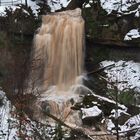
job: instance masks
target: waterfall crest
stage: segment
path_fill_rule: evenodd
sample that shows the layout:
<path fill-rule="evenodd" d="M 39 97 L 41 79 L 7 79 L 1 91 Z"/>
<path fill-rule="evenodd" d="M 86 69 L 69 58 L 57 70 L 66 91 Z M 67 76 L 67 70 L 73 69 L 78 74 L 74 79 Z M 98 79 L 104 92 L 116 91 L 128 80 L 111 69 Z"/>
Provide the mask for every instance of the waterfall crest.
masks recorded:
<path fill-rule="evenodd" d="M 38 31 L 38 32 L 35 36 L 34 41 L 33 58 L 36 62 L 40 64 L 40 66 L 37 64 L 40 69 L 35 72 L 32 71 L 32 77 L 36 77 L 35 79 L 39 81 L 41 86 L 42 84 L 44 88 L 47 88 L 52 85 L 56 85 L 59 89 L 63 90 L 67 90 L 71 85 L 75 84 L 75 80 L 77 76 L 81 75 L 83 71 L 84 47 L 84 21 L 82 17 L 81 16 L 81 11 L 80 9 L 76 9 L 74 10 L 60 12 L 49 15 L 44 15 L 42 18 L 42 24 Z"/>

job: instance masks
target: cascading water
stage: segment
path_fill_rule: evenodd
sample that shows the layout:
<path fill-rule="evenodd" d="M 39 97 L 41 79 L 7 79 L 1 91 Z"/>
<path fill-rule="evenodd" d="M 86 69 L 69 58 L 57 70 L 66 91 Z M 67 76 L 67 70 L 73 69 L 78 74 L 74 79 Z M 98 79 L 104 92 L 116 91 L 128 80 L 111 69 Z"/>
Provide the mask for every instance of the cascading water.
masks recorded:
<path fill-rule="evenodd" d="M 42 25 L 38 33 L 35 37 L 34 44 L 34 59 L 40 59 L 42 69 L 38 75 L 36 76 L 40 76 L 40 80 L 42 81 L 41 86 L 42 84 L 44 88 L 48 87 L 47 88 L 51 85 L 55 85 L 61 90 L 67 90 L 71 85 L 75 84 L 75 80 L 77 76 L 81 75 L 83 71 L 83 58 L 84 52 L 83 54 L 84 44 L 84 21 L 81 16 L 81 10 L 79 9 L 75 9 L 77 10 L 61 12 L 50 15 L 43 16 L 42 21 Z"/>
<path fill-rule="evenodd" d="M 32 84 L 37 87 L 44 90 L 38 104 L 38 106 L 41 102 L 41 108 L 47 108 L 46 111 L 48 111 L 52 114 L 60 119 L 65 120 L 67 119 L 67 122 L 73 122 L 74 118 L 79 116 L 71 111 L 72 102 L 72 98 L 74 100 L 79 96 L 74 88 L 77 83 L 77 77 L 83 73 L 84 51 L 84 21 L 81 15 L 81 10 L 79 9 L 72 10 L 56 13 L 49 15 L 43 16 L 42 21 L 42 25 L 39 29 L 36 35 L 34 40 L 33 59 L 32 65 L 33 70 L 32 70 L 30 75 L 30 79 L 34 79 L 33 80 Z M 69 114 L 72 117 L 68 117 Z M 76 118 L 75 119 L 78 122 Z"/>

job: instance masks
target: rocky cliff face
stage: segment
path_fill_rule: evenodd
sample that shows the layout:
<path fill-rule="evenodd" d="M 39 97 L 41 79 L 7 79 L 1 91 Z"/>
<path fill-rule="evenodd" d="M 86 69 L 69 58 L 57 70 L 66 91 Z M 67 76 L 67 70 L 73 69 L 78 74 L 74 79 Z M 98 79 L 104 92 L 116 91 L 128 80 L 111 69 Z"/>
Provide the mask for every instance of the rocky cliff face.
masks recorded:
<path fill-rule="evenodd" d="M 87 25 L 86 24 L 87 30 L 87 36 L 94 39 L 95 40 L 107 41 L 114 42 L 122 42 L 127 41 L 125 42 L 132 40 L 131 41 L 139 43 L 139 36 L 136 36 L 136 33 L 133 32 L 131 35 L 126 33 L 130 32 L 133 29 L 137 30 L 139 35 L 139 28 L 140 24 L 139 15 L 139 1 L 136 2 L 136 1 L 131 2 L 127 0 L 123 0 L 121 4 L 121 1 L 114 1 L 116 0 L 107 1 L 102 0 L 98 1 L 92 0 L 88 2 L 90 3 L 85 4 L 85 6 L 83 10 L 84 15 Z M 128 36 L 131 38 L 126 38 L 126 36 Z"/>

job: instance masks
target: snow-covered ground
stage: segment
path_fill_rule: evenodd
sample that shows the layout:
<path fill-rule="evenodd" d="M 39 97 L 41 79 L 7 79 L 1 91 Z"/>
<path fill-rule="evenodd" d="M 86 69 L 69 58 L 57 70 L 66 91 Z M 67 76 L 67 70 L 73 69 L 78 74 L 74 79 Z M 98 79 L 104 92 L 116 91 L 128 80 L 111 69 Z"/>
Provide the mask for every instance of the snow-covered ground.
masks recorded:
<path fill-rule="evenodd" d="M 135 0 L 137 1 L 133 0 L 99 0 L 101 1 L 101 5 L 103 8 L 104 9 L 108 12 L 108 14 L 112 12 L 114 10 L 118 11 L 118 13 L 125 14 L 135 13 L 133 12 L 137 13 L 135 15 L 138 17 L 139 16 L 140 6 L 137 6 L 136 10 L 134 7 L 134 10 L 130 10 L 130 6 L 132 8 L 131 6 L 135 4 L 140 2 L 140 0 Z"/>
<path fill-rule="evenodd" d="M 4 16 L 5 14 L 5 8 L 9 8 L 11 7 L 14 11 L 17 7 L 18 8 L 20 7 L 15 5 L 18 4 L 25 4 L 25 0 L 18 0 L 14 3 L 12 3 L 12 0 L 3 0 L 1 1 L 0 10 L 0 15 Z M 62 8 L 62 7 L 66 7 L 70 1 L 66 0 L 53 0 L 53 4 L 51 0 L 48 0 L 48 2 L 49 6 L 50 4 L 51 10 L 53 13 L 54 11 Z M 37 14 L 37 10 L 39 7 L 37 4 L 37 2 L 29 0 L 27 0 L 28 7 L 29 6 L 30 6 L 34 13 Z"/>
<path fill-rule="evenodd" d="M 111 82 L 113 82 L 117 85 L 118 89 L 122 91 L 122 90 L 133 89 L 136 91 L 140 92 L 140 63 L 138 63 L 131 61 L 127 61 L 129 62 L 123 61 L 122 60 L 117 62 L 111 61 L 105 61 L 101 62 L 102 67 L 103 66 L 112 65 L 110 64 L 115 64 L 115 66 L 114 67 L 110 69 L 106 69 L 105 71 L 107 75 L 107 80 Z"/>
<path fill-rule="evenodd" d="M 25 114 L 23 118 L 23 116 L 19 116 L 19 112 L 17 110 L 11 103 L 7 98 L 5 92 L 4 93 L 1 89 L 0 91 L 0 140 L 19 140 L 23 139 L 26 140 L 37 140 L 41 139 L 37 136 L 42 136 L 42 139 L 50 139 L 56 135 L 52 134 L 54 135 L 51 134 L 55 132 L 55 126 L 45 125 L 38 124 L 38 123 L 29 119 L 27 115 Z"/>
<path fill-rule="evenodd" d="M 6 98 L 6 96 L 4 92 L 0 90 L 0 101 L 2 101 L 0 105 L 0 140 L 11 140 L 16 139 L 14 140 L 19 140 L 18 134 L 19 130 L 19 121 L 17 116 L 13 114 L 16 114 L 16 110 L 14 106 L 12 106 L 10 101 Z M 131 140 L 138 140 L 140 137 L 140 129 L 139 131 L 140 125 L 140 116 L 138 113 L 138 115 L 130 117 L 123 125 L 119 125 L 120 131 L 119 129 L 121 135 L 127 135 L 127 133 L 131 130 L 137 130 L 134 132 L 136 132 L 134 136 L 131 137 Z M 82 119 L 90 117 L 95 117 L 101 115 L 102 111 L 102 110 L 97 107 L 99 106 L 92 106 L 94 107 L 87 108 L 83 108 L 81 109 L 82 113 L 83 114 Z M 31 137 L 32 140 L 34 140 L 34 129 L 40 133 L 42 134 L 44 134 L 40 132 L 41 130 L 41 128 L 37 129 L 35 124 L 31 120 L 27 118 L 27 119 L 29 123 L 25 123 L 26 132 L 27 136 Z M 115 126 L 111 119 L 109 119 L 107 125 L 107 127 L 108 131 L 115 132 L 113 129 Z M 119 109 L 118 112 L 118 117 L 120 117 L 122 113 L 128 115 L 126 107 L 122 107 L 119 105 L 122 109 Z M 127 62 L 130 63 L 132 67 L 136 70 L 134 71 L 138 72 L 138 68 L 137 70 L 135 65 L 138 64 L 131 61 Z M 102 102 L 105 101 L 111 102 L 110 101 L 110 100 L 104 97 L 99 96 L 97 95 L 93 95 L 96 96 L 99 98 L 102 98 Z M 116 117 L 115 115 L 115 111 L 114 108 L 110 113 L 113 115 L 109 117 Z M 104 65 L 112 64 L 111 61 L 108 64 L 106 60 L 106 64 L 104 61 Z M 47 131 L 52 131 L 51 128 L 44 129 Z M 121 61 L 120 64 L 121 66 L 124 61 Z M 47 134 L 47 136 L 50 135 L 49 137 L 53 137 L 51 136 L 53 135 Z M 111 103 L 114 103 L 112 100 Z M 134 64 L 134 66 L 132 64 L 133 62 Z M 83 89 L 85 88 L 87 87 L 83 87 Z M 32 125 L 33 127 L 33 128 L 31 127 Z M 134 69 L 130 69 L 133 70 Z M 119 68 L 119 65 L 118 66 Z"/>
<path fill-rule="evenodd" d="M 136 115 L 132 117 L 131 117 L 122 125 L 117 126 L 119 127 L 119 131 L 120 135 L 119 133 L 120 136 L 124 136 L 124 137 L 129 135 L 129 139 L 132 140 L 139 140 L 140 138 L 140 114 Z M 115 133 L 117 132 L 113 129 L 115 129 L 115 125 L 110 118 L 109 120 L 108 118 L 107 123 L 107 130 L 111 132 Z"/>
<path fill-rule="evenodd" d="M 14 109 L 11 105 L 10 101 L 8 101 L 6 97 L 4 92 L 2 91 L 0 91 L 0 99 L 2 103 L 1 102 L 0 111 L 0 140 L 10 140 L 15 139 L 16 136 L 17 138 L 17 129 L 16 124 L 17 126 L 17 121 L 12 115 L 12 111 L 15 111 L 12 109 Z"/>
<path fill-rule="evenodd" d="M 69 3 L 71 0 L 53 0 L 54 3 L 53 4 L 51 0 L 48 0 L 48 3 L 51 8 L 51 11 L 54 12 L 54 11 L 62 8 L 62 7 L 66 7 Z"/>
<path fill-rule="evenodd" d="M 136 2 L 137 4 L 138 2 L 139 4 L 140 0 L 134 1 L 136 0 L 100 0 L 101 4 L 101 5 L 103 8 L 104 9 L 108 12 L 108 14 L 112 12 L 114 10 L 118 11 L 118 13 L 124 14 L 128 14 L 134 12 L 137 17 L 139 17 L 140 11 L 140 5 L 137 6 Z M 53 0 L 53 2 L 50 0 L 48 0 L 48 4 L 49 4 L 53 12 L 54 11 L 60 9 L 62 7 L 66 7 L 69 3 L 72 0 Z M 37 7 L 36 2 L 30 1 L 32 0 L 27 0 L 28 4 L 28 5 L 32 7 L 32 9 L 36 10 Z M 25 4 L 25 1 L 23 0 L 18 0 L 18 2 L 15 2 L 15 4 L 20 3 Z M 135 3 L 137 7 L 135 8 L 130 11 L 130 9 Z M 1 6 L 0 7 L 4 7 L 0 9 L 3 9 L 5 6 L 5 5 L 9 5 L 8 4 L 1 4 Z M 2 0 L 3 3 L 3 1 L 5 2 L 9 2 L 10 5 L 10 0 Z M 90 7 L 89 3 L 88 5 L 87 3 L 86 7 Z M 93 1 L 91 0 L 88 2 L 92 3 Z"/>
<path fill-rule="evenodd" d="M 132 89 L 140 94 L 140 63 L 137 63 L 133 61 L 121 61 L 123 60 L 115 62 L 116 61 L 105 61 L 101 62 L 101 66 L 107 66 L 112 64 L 116 64 L 115 65 L 113 68 L 109 68 L 105 70 L 105 72 L 107 76 L 107 81 L 112 82 L 116 85 L 119 90 L 123 91 L 127 90 Z M 117 112 L 118 112 L 117 117 L 119 117 L 123 114 L 128 115 L 126 116 L 130 117 L 123 125 L 119 125 L 120 131 L 119 129 L 120 135 L 124 135 L 122 136 L 129 134 L 131 135 L 130 140 L 139 140 L 140 138 L 140 114 L 138 114 L 134 116 L 132 116 L 126 112 L 126 110 L 119 109 Z M 112 132 L 115 133 L 117 132 L 113 129 L 115 129 L 115 125 L 112 120 L 111 118 L 116 118 L 116 111 L 113 109 L 111 112 L 110 118 L 107 123 L 107 130 Z M 140 106 L 140 102 L 139 99 L 137 103 L 139 107 Z M 135 135 L 133 137 L 132 134 L 134 131 Z M 108 87 L 110 88 L 109 85 Z"/>
<path fill-rule="evenodd" d="M 6 5 L 5 3 L 0 5 L 0 15 L 3 16 L 5 15 L 5 9 L 8 8 L 12 8 L 13 10 L 13 11 L 17 8 L 21 8 L 15 4 L 25 4 L 25 0 L 20 0 L 17 2 L 12 4 L 11 1 L 12 0 L 4 0 L 4 2 L 8 2 Z M 30 1 L 32 0 L 27 0 L 28 6 L 30 6 L 34 13 L 37 14 L 37 9 L 40 7 L 35 3 L 37 2 Z"/>
<path fill-rule="evenodd" d="M 138 17 L 140 16 L 140 5 L 138 4 L 140 1 L 140 0 L 100 0 L 102 8 L 107 11 L 108 15 L 109 14 L 114 10 L 118 12 L 118 16 L 119 16 L 126 14 L 135 13 L 135 16 Z M 93 2 L 93 0 L 90 0 L 89 3 L 85 3 L 85 5 L 84 6 L 88 8 L 89 6 L 90 8 Z"/>

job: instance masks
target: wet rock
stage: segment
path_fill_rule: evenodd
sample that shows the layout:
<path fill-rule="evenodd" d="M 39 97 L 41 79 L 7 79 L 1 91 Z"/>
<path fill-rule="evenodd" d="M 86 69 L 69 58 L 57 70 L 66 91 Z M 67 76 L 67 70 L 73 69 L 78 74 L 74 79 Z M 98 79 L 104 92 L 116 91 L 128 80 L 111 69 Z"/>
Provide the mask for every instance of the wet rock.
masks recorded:
<path fill-rule="evenodd" d="M 74 98 L 71 94 L 71 96 L 67 96 L 66 94 L 57 96 L 59 95 L 55 94 L 51 93 L 53 94 L 45 94 L 34 103 L 33 114 L 33 119 L 44 124 L 47 122 L 50 124 L 55 124 L 57 122 L 63 122 L 69 126 L 74 127 L 83 125 L 82 124 L 80 117 L 80 112 L 79 110 L 75 110 L 73 109 L 73 105 L 76 101 L 76 98 L 78 98 L 78 96 L 74 95 Z"/>
<path fill-rule="evenodd" d="M 41 105 L 42 111 L 45 113 L 50 113 L 49 103 L 47 101 L 43 101 Z"/>

